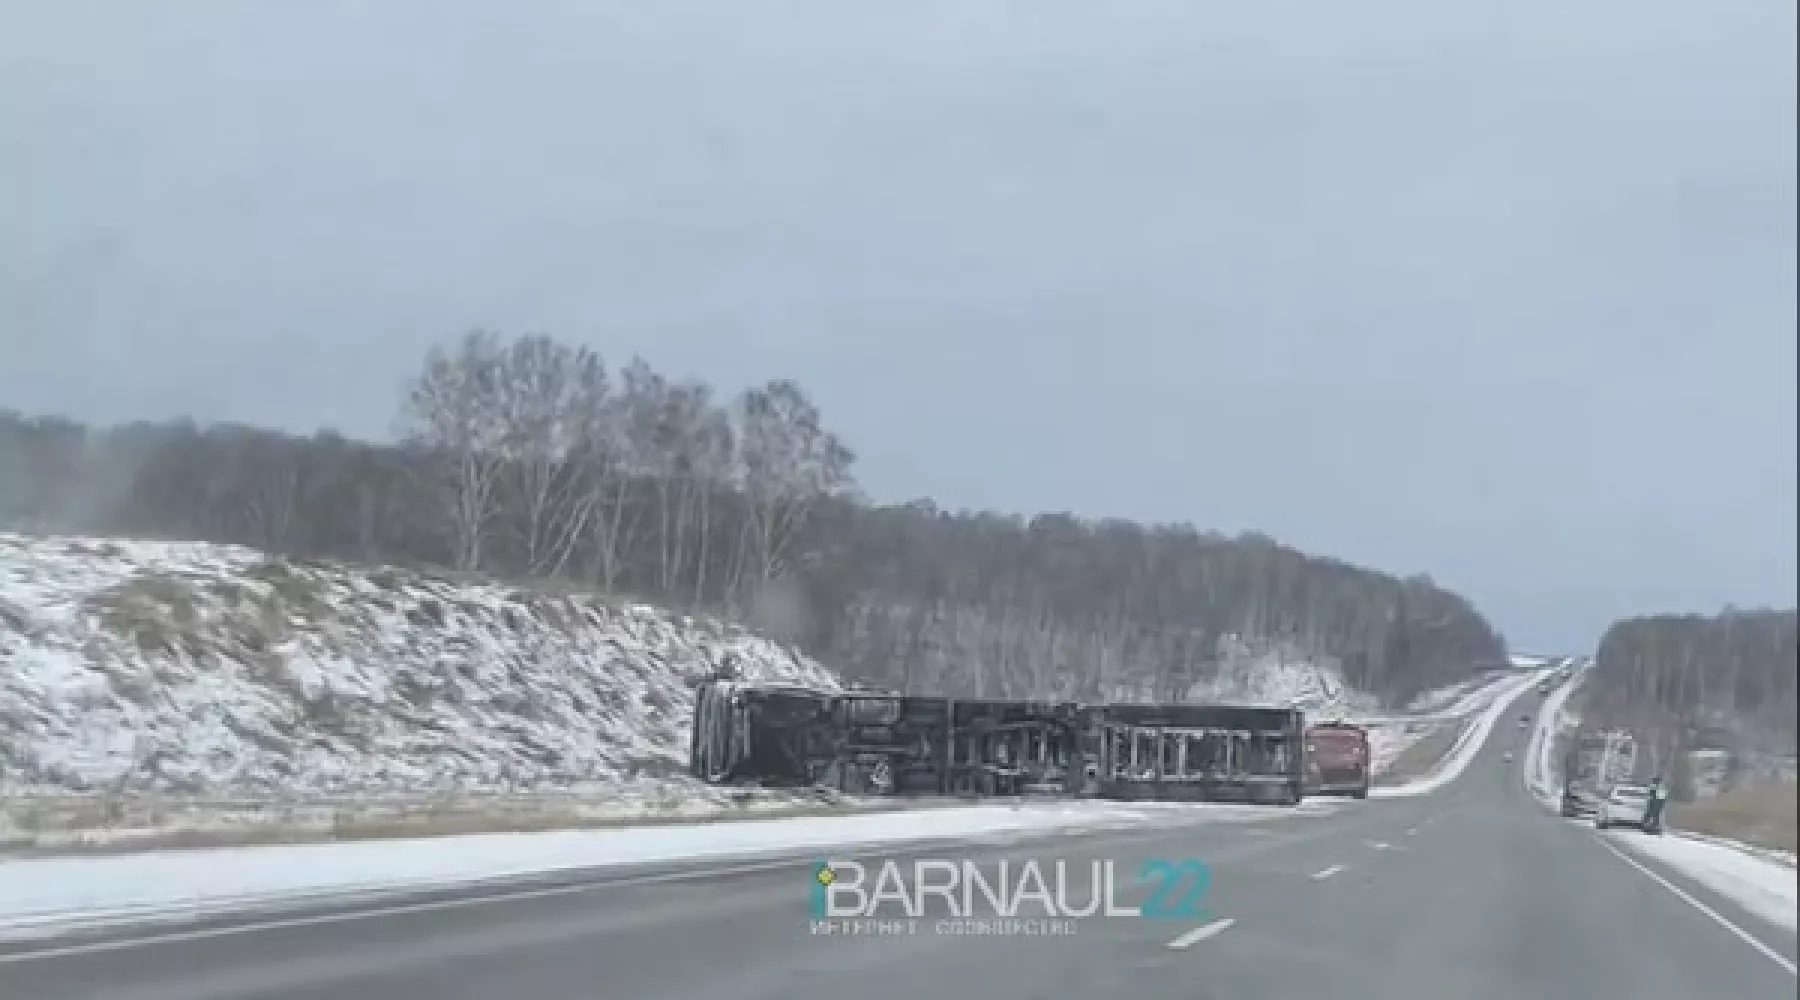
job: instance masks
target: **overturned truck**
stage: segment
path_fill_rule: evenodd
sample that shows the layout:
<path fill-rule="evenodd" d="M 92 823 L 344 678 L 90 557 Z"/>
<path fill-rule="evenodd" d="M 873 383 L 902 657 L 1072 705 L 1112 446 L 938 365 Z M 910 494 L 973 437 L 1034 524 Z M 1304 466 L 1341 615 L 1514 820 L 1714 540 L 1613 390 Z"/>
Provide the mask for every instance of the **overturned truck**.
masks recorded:
<path fill-rule="evenodd" d="M 1135 800 L 1298 802 L 1302 793 L 1302 716 L 1298 710 L 1214 705 L 1082 705 L 1074 702 L 961 699 L 855 691 L 835 692 L 714 680 L 700 686 L 692 734 L 692 772 L 707 782 L 775 787 L 827 787 L 854 794 L 1079 795 Z"/>
<path fill-rule="evenodd" d="M 1138 800 L 1267 802 L 1292 805 L 1303 796 L 1303 713 L 1296 709 L 1248 706 L 1127 704 L 1103 706 L 1093 710 L 1099 752 L 1096 794 L 1106 798 Z"/>
<path fill-rule="evenodd" d="M 870 692 L 827 692 L 798 687 L 745 685 L 730 681 L 708 681 L 698 691 L 692 735 L 691 772 L 707 782 L 775 787 L 827 787 L 854 794 L 936 794 L 1003 795 L 1074 792 L 1079 775 L 1080 711 L 1075 704 L 951 699 Z"/>

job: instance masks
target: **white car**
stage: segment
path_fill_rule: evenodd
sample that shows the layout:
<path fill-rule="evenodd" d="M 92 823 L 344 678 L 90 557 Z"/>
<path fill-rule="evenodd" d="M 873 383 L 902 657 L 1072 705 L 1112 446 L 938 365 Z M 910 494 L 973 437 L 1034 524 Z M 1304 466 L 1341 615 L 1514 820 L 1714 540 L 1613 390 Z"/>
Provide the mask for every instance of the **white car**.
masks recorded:
<path fill-rule="evenodd" d="M 1619 785 L 1612 788 L 1600 802 L 1595 820 L 1596 828 L 1603 829 L 1618 826 L 1632 826 L 1651 832 L 1646 826 L 1646 819 L 1651 793 L 1647 787 L 1636 785 Z"/>

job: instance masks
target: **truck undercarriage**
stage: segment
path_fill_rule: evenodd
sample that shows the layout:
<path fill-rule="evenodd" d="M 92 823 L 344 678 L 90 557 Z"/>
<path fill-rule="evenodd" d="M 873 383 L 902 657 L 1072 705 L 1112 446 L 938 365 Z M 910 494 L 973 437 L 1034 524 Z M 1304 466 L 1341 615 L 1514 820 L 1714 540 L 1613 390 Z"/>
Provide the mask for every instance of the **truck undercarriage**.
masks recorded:
<path fill-rule="evenodd" d="M 1297 802 L 1302 795 L 1301 713 L 1296 710 L 1220 705 L 1083 705 L 1067 702 L 966 699 L 741 685 L 731 681 L 709 681 L 699 689 L 694 719 L 692 773 L 707 782 L 775 787 L 827 787 L 855 794 L 1001 796 L 1037 794 L 1091 796 L 1127 800 Z"/>

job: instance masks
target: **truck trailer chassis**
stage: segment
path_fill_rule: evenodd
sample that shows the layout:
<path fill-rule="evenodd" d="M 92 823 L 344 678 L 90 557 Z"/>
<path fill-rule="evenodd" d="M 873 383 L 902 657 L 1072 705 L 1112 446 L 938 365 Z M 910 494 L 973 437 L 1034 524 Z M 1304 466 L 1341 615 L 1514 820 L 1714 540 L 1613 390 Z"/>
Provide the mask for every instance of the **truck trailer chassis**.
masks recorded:
<path fill-rule="evenodd" d="M 1304 792 L 1303 716 L 1300 710 L 1243 706 L 1115 704 L 906 696 L 862 691 L 832 692 L 712 679 L 697 691 L 691 746 L 691 773 L 709 783 L 798 788 L 821 787 L 862 795 L 1069 796 L 1128 800 L 1298 803 Z"/>

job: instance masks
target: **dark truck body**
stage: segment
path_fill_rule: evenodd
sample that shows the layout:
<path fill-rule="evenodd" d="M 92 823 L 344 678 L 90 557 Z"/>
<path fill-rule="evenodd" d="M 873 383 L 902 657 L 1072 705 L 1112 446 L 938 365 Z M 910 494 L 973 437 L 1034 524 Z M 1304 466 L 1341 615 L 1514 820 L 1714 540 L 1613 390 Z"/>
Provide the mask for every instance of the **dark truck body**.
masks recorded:
<path fill-rule="evenodd" d="M 752 783 L 768 787 L 824 787 L 862 795 L 951 794 L 1000 795 L 1073 791 L 1079 775 L 1080 713 L 1075 704 L 965 700 L 862 691 L 828 692 L 793 687 L 744 685 L 716 680 L 703 683 L 697 694 L 693 729 L 691 774 L 711 783 Z"/>
<path fill-rule="evenodd" d="M 1085 705 L 1069 702 L 948 698 L 741 684 L 731 680 L 709 680 L 698 688 L 693 725 L 691 773 L 714 784 L 752 783 L 768 787 L 826 787 L 857 794 L 1083 795 L 1136 800 L 1224 800 L 1297 802 L 1303 793 L 1303 718 L 1297 710 L 1209 705 Z"/>
<path fill-rule="evenodd" d="M 1344 722 L 1333 721 L 1315 724 L 1307 729 L 1305 738 L 1307 786 L 1307 794 L 1347 795 L 1356 798 L 1366 798 L 1370 785 L 1370 747 L 1367 730 L 1363 727 Z"/>
<path fill-rule="evenodd" d="M 1086 719 L 1080 705 L 1071 702 L 1011 701 L 988 699 L 957 699 L 950 702 L 952 742 L 947 792 L 968 795 L 1071 794 L 1081 791 L 1085 781 Z"/>
<path fill-rule="evenodd" d="M 1303 797 L 1303 714 L 1298 710 L 1247 706 L 1118 704 L 1090 709 L 1096 795 L 1125 800 L 1235 801 L 1295 804 Z"/>

